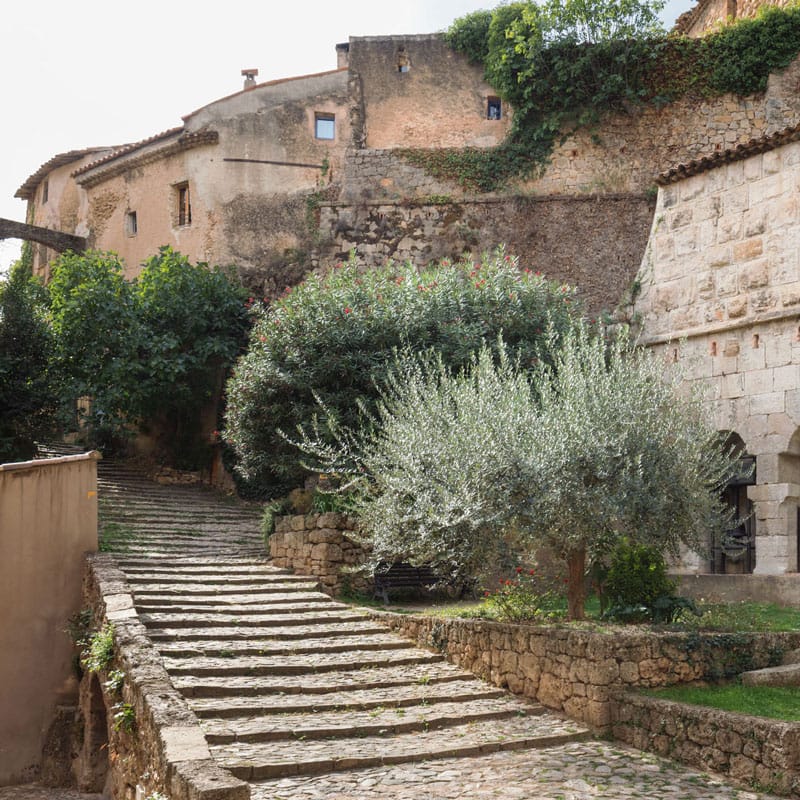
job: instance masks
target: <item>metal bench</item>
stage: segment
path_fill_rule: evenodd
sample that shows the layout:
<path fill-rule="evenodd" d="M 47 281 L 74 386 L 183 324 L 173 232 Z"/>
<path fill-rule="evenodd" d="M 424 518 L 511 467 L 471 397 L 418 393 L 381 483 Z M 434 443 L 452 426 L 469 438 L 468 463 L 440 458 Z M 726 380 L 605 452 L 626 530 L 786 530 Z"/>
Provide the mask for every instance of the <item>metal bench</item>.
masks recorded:
<path fill-rule="evenodd" d="M 398 562 L 390 565 L 379 565 L 374 574 L 374 596 L 382 598 L 385 604 L 389 604 L 389 592 L 398 589 L 426 589 L 438 583 L 439 579 L 428 566 L 414 566 L 402 562 Z"/>

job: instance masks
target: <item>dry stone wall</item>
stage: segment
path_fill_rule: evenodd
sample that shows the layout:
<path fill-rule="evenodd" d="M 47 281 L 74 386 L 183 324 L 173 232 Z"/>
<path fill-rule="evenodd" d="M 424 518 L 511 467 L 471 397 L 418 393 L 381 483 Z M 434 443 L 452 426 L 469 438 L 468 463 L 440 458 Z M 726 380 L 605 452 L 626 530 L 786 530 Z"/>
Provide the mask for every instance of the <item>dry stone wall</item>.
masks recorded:
<path fill-rule="evenodd" d="M 328 204 L 321 207 L 321 229 L 332 231 L 333 239 L 324 250 L 322 261 L 344 260 L 353 249 L 360 263 L 370 266 L 380 266 L 390 259 L 422 266 L 442 258 L 456 259 L 468 252 L 476 259 L 504 243 L 508 253 L 520 256 L 522 265 L 558 281 L 576 285 L 592 310 L 613 309 L 632 282 L 644 253 L 653 210 L 652 201 L 641 195 L 521 197 L 482 199 L 423 198 L 415 202 L 393 201 L 354 205 Z"/>
<path fill-rule="evenodd" d="M 274 566 L 292 569 L 299 574 L 314 576 L 319 579 L 323 591 L 336 596 L 347 590 L 362 590 L 367 588 L 368 582 L 365 577 L 347 569 L 362 564 L 364 560 L 364 551 L 360 544 L 348 535 L 355 527 L 355 521 L 345 515 L 336 513 L 283 516 L 277 519 L 275 531 L 270 537 L 270 557 Z"/>
<path fill-rule="evenodd" d="M 740 634 L 653 633 L 642 630 L 597 632 L 567 627 L 503 624 L 480 620 L 459 620 L 405 615 L 374 611 L 376 620 L 423 645 L 439 650 L 454 663 L 495 684 L 532 699 L 597 729 L 608 729 L 612 724 L 615 692 L 636 687 L 651 688 L 736 674 L 746 670 L 779 663 L 783 652 L 800 644 L 800 633 Z"/>
<path fill-rule="evenodd" d="M 765 790 L 800 798 L 800 724 L 736 714 L 698 706 L 691 706 L 627 692 L 615 696 L 612 705 L 612 731 L 614 738 L 643 750 L 648 750 L 695 767 L 726 774 L 738 782 L 758 786 Z"/>

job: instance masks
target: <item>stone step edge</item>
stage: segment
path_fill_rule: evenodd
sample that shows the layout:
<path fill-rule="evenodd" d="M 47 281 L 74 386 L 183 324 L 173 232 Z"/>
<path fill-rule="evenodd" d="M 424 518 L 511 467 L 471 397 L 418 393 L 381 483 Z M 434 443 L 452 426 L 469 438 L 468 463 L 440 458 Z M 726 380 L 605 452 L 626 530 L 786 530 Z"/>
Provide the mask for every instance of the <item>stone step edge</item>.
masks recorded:
<path fill-rule="evenodd" d="M 241 626 L 235 626 L 225 633 L 230 640 L 241 641 L 251 641 L 256 640 L 269 642 L 294 641 L 308 638 L 313 634 L 308 631 L 292 631 L 286 628 L 278 628 L 268 635 L 259 636 L 241 630 Z M 203 630 L 183 629 L 174 629 L 165 628 L 149 630 L 149 637 L 153 642 L 174 641 L 199 641 L 218 640 L 221 636 L 216 633 L 207 633 Z M 344 627 L 339 630 L 327 630 L 324 635 L 325 638 L 377 633 L 385 633 L 387 628 L 376 626 L 366 628 L 362 631 L 354 631 Z M 177 636 L 177 631 L 186 631 L 179 639 Z M 209 627 L 208 631 L 216 630 Z M 262 630 L 270 630 L 268 627 Z"/>
<path fill-rule="evenodd" d="M 406 697 L 399 699 L 380 699 L 355 701 L 350 703 L 339 701 L 335 703 L 305 702 L 292 705 L 249 704 L 245 709 L 228 705 L 212 706 L 199 706 L 189 703 L 198 719 L 222 719 L 241 718 L 246 711 L 246 716 L 291 713 L 306 713 L 334 711 L 367 711 L 377 708 L 395 709 L 412 707 L 420 704 L 422 697 Z M 426 695 L 425 700 L 431 704 L 450 702 L 461 702 L 484 699 L 498 699 L 507 695 L 505 690 L 485 685 L 479 683 L 474 692 L 464 691 L 452 694 L 440 694 Z M 543 706 L 533 705 L 527 709 L 529 715 L 537 715 L 547 712 Z M 218 699 L 216 698 L 192 698 L 196 699 Z"/>
<path fill-rule="evenodd" d="M 310 725 L 280 730 L 264 730 L 230 734 L 214 733 L 208 729 L 208 719 L 202 724 L 208 744 L 258 743 L 299 740 L 310 741 L 338 738 L 336 737 L 355 738 L 406 734 L 442 730 L 464 724 L 514 718 L 518 716 L 517 710 L 512 708 L 467 713 L 462 716 L 444 715 L 426 720 L 399 720 L 395 722 L 352 725 L 314 727 Z"/>
<path fill-rule="evenodd" d="M 249 620 L 245 625 L 237 621 L 224 622 L 217 619 L 204 620 L 174 619 L 165 619 L 153 620 L 142 614 L 142 621 L 148 629 L 171 628 L 179 629 L 184 628 L 223 627 L 230 625 L 234 627 L 238 624 L 242 624 L 242 627 L 267 628 L 281 627 L 287 625 L 302 623 L 307 625 L 314 624 L 329 624 L 335 622 L 358 622 L 369 619 L 368 615 L 358 616 L 351 616 L 337 615 L 323 616 L 310 614 L 306 616 L 300 615 L 283 615 Z"/>
<path fill-rule="evenodd" d="M 362 651 L 386 651 L 406 649 L 410 646 L 405 640 L 369 642 L 359 643 L 357 649 L 352 643 L 346 644 L 336 644 L 335 637 L 329 646 L 322 646 L 318 644 L 314 646 L 296 647 L 289 645 L 280 646 L 273 648 L 223 648 L 219 647 L 201 650 L 188 647 L 172 650 L 155 645 L 162 657 L 175 658 L 235 658 L 239 656 L 259 656 L 308 655 L 316 653 L 325 654 L 345 653 L 355 649 Z"/>
<path fill-rule="evenodd" d="M 260 764 L 238 764 L 221 761 L 230 772 L 242 780 L 255 781 L 297 775 L 309 775 L 360 769 L 369 767 L 384 766 L 448 758 L 478 757 L 502 751 L 541 749 L 558 746 L 591 738 L 591 732 L 557 734 L 534 737 L 524 737 L 484 743 L 455 746 L 451 743 L 440 748 L 432 748 L 422 752 L 377 756 L 357 756 L 335 759 L 317 759 L 305 761 L 291 761 Z"/>
<path fill-rule="evenodd" d="M 220 699 L 226 697 L 265 697 L 278 695 L 289 696 L 296 694 L 320 695 L 335 694 L 348 691 L 348 687 L 340 685 L 303 686 L 293 682 L 288 682 L 270 686 L 258 685 L 226 686 L 198 683 L 188 685 L 180 680 L 189 676 L 175 676 L 178 680 L 173 679 L 173 686 L 188 699 Z M 476 679 L 472 674 L 465 672 L 461 673 L 457 673 L 432 676 L 423 683 L 419 679 L 407 678 L 396 681 L 377 680 L 369 681 L 361 681 L 352 688 L 360 689 L 385 689 L 407 686 L 429 686 L 443 683 Z"/>
<path fill-rule="evenodd" d="M 257 665 L 236 665 L 236 659 L 230 659 L 230 665 L 207 666 L 191 665 L 178 665 L 167 663 L 166 668 L 170 676 L 223 677 L 255 677 L 268 675 L 275 676 L 297 676 L 330 672 L 376 668 L 383 666 L 405 666 L 415 664 L 428 664 L 440 662 L 443 657 L 422 652 L 418 655 L 398 658 L 390 661 L 373 659 L 366 659 L 362 662 L 336 662 L 317 664 L 303 664 L 291 665 L 276 663 Z"/>

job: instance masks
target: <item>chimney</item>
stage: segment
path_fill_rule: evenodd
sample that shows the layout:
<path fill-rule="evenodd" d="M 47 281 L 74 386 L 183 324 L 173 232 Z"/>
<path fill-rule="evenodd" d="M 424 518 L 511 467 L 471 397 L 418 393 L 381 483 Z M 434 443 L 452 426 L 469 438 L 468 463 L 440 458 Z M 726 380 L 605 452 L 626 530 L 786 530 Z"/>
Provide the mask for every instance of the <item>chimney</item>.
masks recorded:
<path fill-rule="evenodd" d="M 349 51 L 350 47 L 349 42 L 345 43 L 336 44 L 337 64 L 337 69 L 349 68 Z"/>
<path fill-rule="evenodd" d="M 255 86 L 256 86 L 256 81 L 255 79 L 259 72 L 258 69 L 243 69 L 240 74 L 245 77 L 244 84 L 244 89 L 246 90 Z"/>

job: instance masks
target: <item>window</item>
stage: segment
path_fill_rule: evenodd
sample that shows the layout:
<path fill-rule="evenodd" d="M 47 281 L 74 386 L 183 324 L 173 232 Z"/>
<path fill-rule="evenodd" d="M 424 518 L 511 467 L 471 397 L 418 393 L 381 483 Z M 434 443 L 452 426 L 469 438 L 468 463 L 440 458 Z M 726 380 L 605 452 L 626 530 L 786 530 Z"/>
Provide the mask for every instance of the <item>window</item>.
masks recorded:
<path fill-rule="evenodd" d="M 191 225 L 192 220 L 191 211 L 190 193 L 188 183 L 184 183 L 176 186 L 177 198 L 177 221 L 179 226 L 186 226 Z"/>
<path fill-rule="evenodd" d="M 489 97 L 487 101 L 487 119 L 492 120 L 501 120 L 501 100 L 497 97 Z"/>
<path fill-rule="evenodd" d="M 335 138 L 335 115 L 324 113 L 315 113 L 315 139 L 332 140 Z"/>
<path fill-rule="evenodd" d="M 41 204 L 45 204 L 48 202 L 49 190 L 49 182 L 46 178 L 42 184 L 41 199 Z"/>
<path fill-rule="evenodd" d="M 137 212 L 133 211 L 129 211 L 126 215 L 125 220 L 125 232 L 127 236 L 136 236 L 138 232 Z"/>

